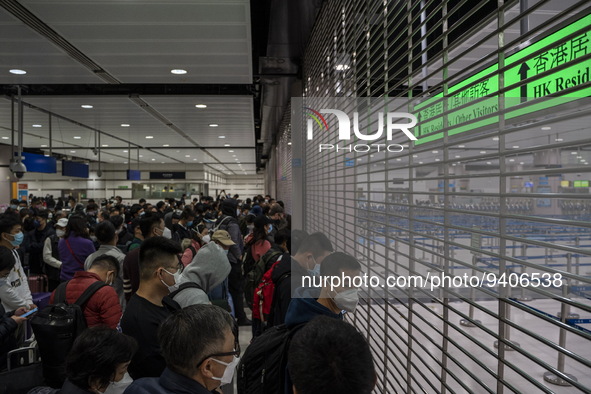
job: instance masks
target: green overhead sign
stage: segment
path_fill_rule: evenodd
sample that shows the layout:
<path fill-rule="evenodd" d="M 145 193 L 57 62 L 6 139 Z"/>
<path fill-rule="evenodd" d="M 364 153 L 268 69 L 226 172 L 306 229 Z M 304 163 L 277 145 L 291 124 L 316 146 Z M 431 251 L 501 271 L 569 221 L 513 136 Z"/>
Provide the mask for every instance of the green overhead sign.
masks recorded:
<path fill-rule="evenodd" d="M 509 68 L 503 72 L 505 88 L 517 85 L 522 81 L 558 67 L 564 67 L 555 72 L 551 72 L 539 79 L 505 91 L 505 108 L 521 103 L 521 98 L 536 98 L 545 97 L 589 82 L 591 62 L 577 60 L 591 52 L 591 15 L 587 15 L 505 58 L 505 66 Z M 499 117 L 492 114 L 499 112 L 499 101 L 497 96 L 499 88 L 498 62 L 448 88 L 448 97 L 444 98 L 442 92 L 415 106 L 414 111 L 419 123 L 414 129 L 417 140 L 415 145 L 443 138 L 444 117 L 444 100 L 450 113 L 446 114 L 448 127 L 454 127 L 447 132 L 450 136 L 499 122 Z M 505 114 L 507 119 L 553 106 L 547 102 Z M 591 96 L 591 87 L 573 93 L 565 94 L 560 96 L 577 98 Z M 522 60 L 527 56 L 546 48 L 531 59 Z M 457 111 L 452 109 L 466 105 Z M 467 104 L 478 99 L 474 105 Z M 467 122 L 472 122 L 463 126 Z"/>

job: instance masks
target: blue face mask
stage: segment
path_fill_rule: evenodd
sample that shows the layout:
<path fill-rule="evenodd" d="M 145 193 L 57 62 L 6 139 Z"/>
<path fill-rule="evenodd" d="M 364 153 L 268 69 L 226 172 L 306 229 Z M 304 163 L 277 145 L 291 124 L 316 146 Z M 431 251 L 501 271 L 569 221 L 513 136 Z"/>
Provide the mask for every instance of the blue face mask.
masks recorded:
<path fill-rule="evenodd" d="M 38 228 L 40 226 L 40 222 L 38 220 L 34 220 L 34 221 L 33 223 L 35 228 Z"/>
<path fill-rule="evenodd" d="M 193 221 L 188 221 L 186 224 L 187 227 L 191 227 L 193 225 Z"/>
<path fill-rule="evenodd" d="M 7 242 L 10 242 L 12 246 L 16 247 L 20 246 L 24 238 L 24 234 L 21 232 L 11 235 L 13 236 L 13 240 Z"/>
<path fill-rule="evenodd" d="M 320 276 L 320 264 L 316 263 L 315 257 L 314 259 L 315 265 L 313 269 L 308 269 L 308 273 L 312 276 Z"/>
<path fill-rule="evenodd" d="M 224 250 L 224 252 L 227 256 L 229 252 L 229 250 Z"/>
<path fill-rule="evenodd" d="M 10 208 L 14 210 L 17 210 L 18 206 L 16 205 L 10 205 Z"/>
<path fill-rule="evenodd" d="M 271 224 L 270 223 L 268 233 L 271 233 L 273 229 L 273 225 Z"/>

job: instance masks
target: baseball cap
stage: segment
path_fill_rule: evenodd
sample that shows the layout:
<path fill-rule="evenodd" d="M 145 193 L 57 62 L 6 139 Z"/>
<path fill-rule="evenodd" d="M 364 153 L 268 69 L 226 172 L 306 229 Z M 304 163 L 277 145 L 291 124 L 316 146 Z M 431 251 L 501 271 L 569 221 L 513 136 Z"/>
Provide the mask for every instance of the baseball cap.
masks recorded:
<path fill-rule="evenodd" d="M 56 226 L 64 227 L 65 228 L 68 224 L 68 219 L 66 218 L 60 218 L 55 225 Z"/>
<path fill-rule="evenodd" d="M 229 234 L 226 230 L 218 230 L 211 236 L 211 240 L 214 241 L 218 241 L 224 245 L 227 246 L 231 246 L 236 244 L 232 241 L 232 240 Z"/>

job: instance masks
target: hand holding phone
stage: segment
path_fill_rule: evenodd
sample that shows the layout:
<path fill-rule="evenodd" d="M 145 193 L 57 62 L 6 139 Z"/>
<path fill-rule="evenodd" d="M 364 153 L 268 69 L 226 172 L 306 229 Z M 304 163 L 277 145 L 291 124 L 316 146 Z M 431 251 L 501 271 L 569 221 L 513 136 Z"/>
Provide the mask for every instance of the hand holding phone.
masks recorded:
<path fill-rule="evenodd" d="M 38 308 L 35 308 L 31 310 L 21 316 L 21 317 L 25 318 L 37 312 L 38 310 Z"/>

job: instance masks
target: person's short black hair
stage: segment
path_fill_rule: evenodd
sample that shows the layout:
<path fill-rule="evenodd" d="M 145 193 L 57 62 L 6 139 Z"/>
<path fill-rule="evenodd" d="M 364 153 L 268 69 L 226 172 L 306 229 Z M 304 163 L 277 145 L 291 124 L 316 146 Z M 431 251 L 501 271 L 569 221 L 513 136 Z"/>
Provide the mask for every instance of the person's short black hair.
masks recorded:
<path fill-rule="evenodd" d="M 159 201 L 156 205 L 157 209 L 161 210 L 160 209 L 165 205 L 165 202 L 163 201 Z"/>
<path fill-rule="evenodd" d="M 223 346 L 227 330 L 234 332 L 234 320 L 228 312 L 217 306 L 205 304 L 200 304 L 187 307 L 173 313 L 160 325 L 158 336 L 162 355 L 166 361 L 168 368 L 182 375 L 193 376 L 205 359 L 212 354 L 223 352 Z"/>
<path fill-rule="evenodd" d="M 19 216 L 15 214 L 5 213 L 1 215 L 0 216 L 0 236 L 4 233 L 10 233 L 14 227 L 15 226 L 19 226 L 21 225 L 21 221 L 19 220 Z"/>
<path fill-rule="evenodd" d="M 114 224 L 110 221 L 105 221 L 98 223 L 95 227 L 94 232 L 98 240 L 101 244 L 105 244 L 111 242 L 115 238 L 116 234 L 116 230 Z"/>
<path fill-rule="evenodd" d="M 159 226 L 161 220 L 162 220 L 160 216 L 154 215 L 150 215 L 146 214 L 143 218 L 139 220 L 139 225 L 142 235 L 142 236 L 146 238 L 150 236 L 154 227 Z"/>
<path fill-rule="evenodd" d="M 182 250 L 179 244 L 171 240 L 161 236 L 155 236 L 147 239 L 141 244 L 140 249 L 139 257 L 140 277 L 143 279 L 149 279 L 151 276 L 158 268 L 163 266 L 162 263 L 163 259 L 168 258 L 172 255 L 177 255 L 182 252 Z"/>
<path fill-rule="evenodd" d="M 95 211 L 99 208 L 97 204 L 93 202 L 91 204 L 90 201 L 86 208 L 87 211 Z"/>
<path fill-rule="evenodd" d="M 98 267 L 105 270 L 110 271 L 115 271 L 115 277 L 119 276 L 119 261 L 113 255 L 104 254 L 95 258 L 91 264 L 90 268 L 94 267 Z"/>
<path fill-rule="evenodd" d="M 144 198 L 142 198 L 140 199 L 139 200 L 140 205 L 142 203 L 146 203 L 146 200 Z"/>
<path fill-rule="evenodd" d="M 99 214 L 99 218 L 100 217 L 104 220 L 110 220 L 111 218 L 109 212 L 105 209 L 106 210 L 102 210 Z M 117 225 L 116 227 L 118 227 Z"/>
<path fill-rule="evenodd" d="M 321 256 L 327 252 L 333 252 L 334 250 L 332 244 L 328 238 L 322 233 L 317 232 L 310 235 L 304 239 L 298 249 L 298 253 L 311 253 L 316 258 Z"/>
<path fill-rule="evenodd" d="M 66 359 L 66 376 L 76 386 L 84 390 L 89 390 L 91 381 L 96 381 L 102 386 L 106 386 L 113 380 L 118 366 L 131 360 L 137 349 L 137 343 L 135 339 L 108 327 L 94 327 L 85 330 L 77 337 Z"/>
<path fill-rule="evenodd" d="M 124 221 L 123 216 L 119 215 L 112 215 L 114 216 L 109 216 L 108 219 L 112 224 L 113 222 L 114 227 L 117 229 L 122 225 Z"/>
<path fill-rule="evenodd" d="M 376 375 L 374 361 L 368 344 L 364 337 L 351 325 L 343 321 L 325 316 L 318 316 L 296 332 L 290 344 L 288 352 L 288 369 L 294 386 L 299 394 L 370 394 L 374 388 L 376 381 Z"/>
<path fill-rule="evenodd" d="M 291 254 L 291 255 L 295 255 L 297 253 L 300 246 L 304 240 L 308 237 L 308 233 L 302 230 L 297 230 L 297 229 L 291 231 L 291 240 L 289 250 Z"/>
<path fill-rule="evenodd" d="M 185 207 L 181 214 L 180 219 L 185 219 L 194 218 L 196 215 L 192 208 L 190 207 Z"/>
<path fill-rule="evenodd" d="M 344 270 L 357 271 L 361 271 L 361 266 L 358 260 L 352 256 L 346 253 L 340 252 L 334 252 L 327 256 L 322 262 L 320 266 L 320 272 L 321 276 L 340 276 Z"/>
<path fill-rule="evenodd" d="M 50 212 L 46 210 L 37 210 L 35 216 L 40 218 L 48 220 Z"/>
<path fill-rule="evenodd" d="M 14 267 L 15 263 L 14 255 L 13 254 L 11 250 L 3 246 L 0 246 L 0 271 L 6 270 L 10 270 Z"/>
<path fill-rule="evenodd" d="M 288 250 L 290 250 L 291 237 L 290 236 L 289 232 L 286 230 L 281 230 L 276 233 L 274 237 L 274 242 L 278 245 L 284 244 L 282 242 L 286 242 Z"/>

